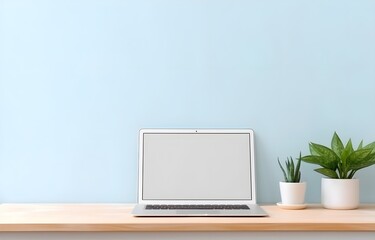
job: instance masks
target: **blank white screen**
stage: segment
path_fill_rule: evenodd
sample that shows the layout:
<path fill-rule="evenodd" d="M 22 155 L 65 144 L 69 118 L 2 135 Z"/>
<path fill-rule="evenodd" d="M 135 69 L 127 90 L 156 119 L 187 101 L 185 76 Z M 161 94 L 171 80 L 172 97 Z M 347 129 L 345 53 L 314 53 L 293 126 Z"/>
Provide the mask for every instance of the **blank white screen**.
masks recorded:
<path fill-rule="evenodd" d="M 247 200 L 251 199 L 251 193 L 250 138 L 249 134 L 241 133 L 228 134 L 186 133 L 170 134 L 144 133 L 143 156 L 143 199 L 148 200 Z"/>

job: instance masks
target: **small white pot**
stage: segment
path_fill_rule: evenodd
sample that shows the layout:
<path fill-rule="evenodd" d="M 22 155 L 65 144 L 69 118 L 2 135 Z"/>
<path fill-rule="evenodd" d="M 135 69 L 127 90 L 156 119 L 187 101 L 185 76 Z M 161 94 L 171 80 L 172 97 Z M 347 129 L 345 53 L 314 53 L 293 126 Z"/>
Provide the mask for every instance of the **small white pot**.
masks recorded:
<path fill-rule="evenodd" d="M 282 204 L 287 205 L 296 205 L 303 204 L 305 199 L 306 186 L 306 182 L 295 183 L 281 182 L 279 183 L 280 187 L 280 191 Z"/>
<path fill-rule="evenodd" d="M 322 204 L 325 208 L 332 209 L 345 209 L 345 210 L 358 208 L 359 204 L 359 179 L 336 179 L 322 178 L 321 187 L 321 198 Z"/>

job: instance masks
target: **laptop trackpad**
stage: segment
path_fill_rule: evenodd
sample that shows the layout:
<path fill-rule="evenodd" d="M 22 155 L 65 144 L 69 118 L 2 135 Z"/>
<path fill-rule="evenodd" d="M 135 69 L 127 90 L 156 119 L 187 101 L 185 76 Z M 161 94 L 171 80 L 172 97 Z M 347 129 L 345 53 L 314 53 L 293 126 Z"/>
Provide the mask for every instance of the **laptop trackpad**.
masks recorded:
<path fill-rule="evenodd" d="M 196 214 L 199 215 L 211 215 L 211 214 L 213 215 L 222 213 L 222 211 L 218 210 L 212 210 L 208 211 L 200 210 L 176 210 L 176 213 L 179 214 L 184 215 L 184 214 L 188 215 L 192 214 L 192 215 Z"/>

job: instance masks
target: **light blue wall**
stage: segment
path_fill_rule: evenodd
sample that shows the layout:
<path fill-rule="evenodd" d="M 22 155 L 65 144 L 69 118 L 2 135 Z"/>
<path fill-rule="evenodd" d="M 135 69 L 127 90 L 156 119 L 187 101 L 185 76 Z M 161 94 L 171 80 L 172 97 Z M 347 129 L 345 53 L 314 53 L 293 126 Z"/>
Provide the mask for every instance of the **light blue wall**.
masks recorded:
<path fill-rule="evenodd" d="M 254 128 L 256 135 L 256 153 L 259 202 L 279 202 L 278 182 L 282 178 L 277 163 L 277 157 L 297 156 L 300 152 L 308 154 L 308 141 L 329 144 L 333 132 L 337 131 L 346 142 L 350 136 L 357 145 L 362 138 L 366 143 L 375 139 L 375 1 L 369 0 L 294 1 L 248 0 L 99 0 L 43 1 L 0 0 L 0 202 L 135 202 L 136 196 L 137 132 L 142 127 Z M 375 202 L 375 167 L 363 170 L 357 176 L 361 181 L 362 202 Z M 303 177 L 308 183 L 307 202 L 319 202 L 320 176 L 312 170 L 315 166 L 303 165 Z"/>

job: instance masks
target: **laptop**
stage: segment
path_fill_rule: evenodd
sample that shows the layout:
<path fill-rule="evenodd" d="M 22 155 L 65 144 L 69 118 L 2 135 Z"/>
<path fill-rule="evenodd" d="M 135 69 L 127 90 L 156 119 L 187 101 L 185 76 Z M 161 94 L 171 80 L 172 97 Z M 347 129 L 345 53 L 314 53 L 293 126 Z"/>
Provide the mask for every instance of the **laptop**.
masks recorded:
<path fill-rule="evenodd" d="M 139 133 L 139 163 L 138 204 L 134 207 L 132 214 L 139 217 L 164 216 L 240 216 L 244 217 L 251 216 L 267 216 L 266 212 L 256 204 L 254 154 L 254 134 L 252 129 L 141 129 Z"/>

